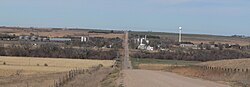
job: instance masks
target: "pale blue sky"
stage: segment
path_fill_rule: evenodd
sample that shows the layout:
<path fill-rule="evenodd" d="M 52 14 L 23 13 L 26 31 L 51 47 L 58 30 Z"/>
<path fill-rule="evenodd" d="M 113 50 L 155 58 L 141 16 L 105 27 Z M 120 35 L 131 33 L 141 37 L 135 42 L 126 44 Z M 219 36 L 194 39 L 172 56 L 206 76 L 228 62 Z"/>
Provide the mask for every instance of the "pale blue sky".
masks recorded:
<path fill-rule="evenodd" d="M 189 33 L 197 33 L 214 34 L 225 35 L 240 34 L 249 35 L 250 31 L 250 0 L 0 0 L 0 26 L 14 26 L 37 27 L 68 27 L 91 28 L 114 29 L 140 30 L 149 31 L 177 32 L 178 26 L 183 26 L 184 32 Z"/>

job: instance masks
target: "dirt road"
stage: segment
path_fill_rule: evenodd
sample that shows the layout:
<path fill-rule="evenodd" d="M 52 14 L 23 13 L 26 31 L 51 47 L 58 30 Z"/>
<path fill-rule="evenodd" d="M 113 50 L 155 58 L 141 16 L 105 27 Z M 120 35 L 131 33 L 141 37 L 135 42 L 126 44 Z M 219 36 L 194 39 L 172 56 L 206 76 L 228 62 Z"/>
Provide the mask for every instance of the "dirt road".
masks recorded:
<path fill-rule="evenodd" d="M 166 72 L 155 71 L 145 70 L 133 70 L 129 69 L 127 70 L 123 70 L 124 76 L 124 87 L 231 87 L 226 85 L 220 84 L 213 82 L 200 79 L 196 79 L 182 76 L 172 73 Z"/>
<path fill-rule="evenodd" d="M 123 65 L 123 69 L 132 69 L 132 67 L 131 63 L 129 59 L 129 48 L 128 43 L 129 45 L 128 40 L 128 33 L 126 30 L 125 35 L 125 39 L 123 45 L 124 43 L 124 50 L 125 54 L 124 52 Z"/>

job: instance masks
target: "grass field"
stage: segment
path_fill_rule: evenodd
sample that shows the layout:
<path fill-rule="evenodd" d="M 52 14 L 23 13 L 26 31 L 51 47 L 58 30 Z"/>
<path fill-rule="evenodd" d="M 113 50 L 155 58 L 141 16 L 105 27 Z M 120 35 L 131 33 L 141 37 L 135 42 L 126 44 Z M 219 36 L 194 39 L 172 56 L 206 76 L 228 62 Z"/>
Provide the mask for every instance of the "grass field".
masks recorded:
<path fill-rule="evenodd" d="M 93 66 L 97 66 L 98 64 L 102 64 L 107 67 L 107 66 L 111 66 L 114 62 L 110 60 L 92 60 L 74 59 L 69 59 L 51 58 L 42 58 L 24 57 L 10 57 L 0 56 L 0 76 L 9 76 L 16 73 L 18 71 L 22 71 L 22 74 L 26 74 L 25 75 L 29 74 L 44 73 L 48 73 L 61 72 L 68 71 L 75 68 L 81 68 L 86 69 Z M 46 63 L 49 66 L 45 66 Z M 4 64 L 5 61 L 5 66 Z"/>
<path fill-rule="evenodd" d="M 146 59 L 136 58 L 131 58 L 132 64 L 134 68 L 155 68 L 160 69 L 170 66 L 174 65 L 183 66 L 195 64 L 199 63 L 201 62 L 195 61 L 191 61 L 175 60 L 168 60 L 156 59 L 144 58 Z"/>
<path fill-rule="evenodd" d="M 47 29 L 46 28 L 42 29 L 14 29 L 14 28 L 12 29 L 0 28 L 0 33 L 11 33 L 17 35 L 30 35 L 30 33 L 31 33 L 42 36 L 55 37 L 71 36 L 82 36 L 97 37 L 112 38 L 117 38 L 115 37 L 122 38 L 124 37 L 124 34 L 115 34 L 111 33 L 107 34 L 101 33 L 88 33 L 89 29 L 68 30 L 70 29 L 63 30 L 59 30 Z"/>

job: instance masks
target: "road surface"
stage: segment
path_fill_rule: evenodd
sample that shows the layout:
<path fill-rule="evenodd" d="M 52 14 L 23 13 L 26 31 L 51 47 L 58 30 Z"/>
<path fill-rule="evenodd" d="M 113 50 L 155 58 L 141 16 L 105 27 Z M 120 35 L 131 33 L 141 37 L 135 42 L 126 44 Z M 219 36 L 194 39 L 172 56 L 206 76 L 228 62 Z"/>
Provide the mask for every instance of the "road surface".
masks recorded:
<path fill-rule="evenodd" d="M 173 73 L 167 72 L 156 71 L 144 70 L 123 70 L 124 76 L 124 87 L 231 87 L 226 85 L 216 83 L 211 81 L 201 80 L 203 79 L 197 79 L 181 76 Z"/>
<path fill-rule="evenodd" d="M 128 40 L 128 33 L 126 30 L 125 34 L 124 47 L 124 52 L 123 65 L 123 69 L 132 69 L 131 60 L 130 62 L 129 55 L 129 50 L 128 43 L 129 45 Z"/>

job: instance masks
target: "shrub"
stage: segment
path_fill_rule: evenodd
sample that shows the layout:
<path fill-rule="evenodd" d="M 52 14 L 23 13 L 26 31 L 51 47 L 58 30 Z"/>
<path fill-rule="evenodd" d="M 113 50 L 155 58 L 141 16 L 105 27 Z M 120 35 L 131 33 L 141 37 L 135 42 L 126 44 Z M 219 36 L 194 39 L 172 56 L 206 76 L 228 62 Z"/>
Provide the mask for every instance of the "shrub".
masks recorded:
<path fill-rule="evenodd" d="M 100 67 L 103 67 L 103 65 L 101 64 L 97 65 Z"/>
<path fill-rule="evenodd" d="M 163 51 L 152 53 L 145 51 L 137 52 L 130 55 L 131 57 L 136 58 L 148 58 L 163 59 L 178 60 L 195 61 L 212 61 L 216 60 L 231 59 L 249 58 L 250 58 L 250 53 L 244 52 L 237 50 L 212 50 L 214 49 L 208 50 L 201 50 L 183 49 L 181 50 L 174 50 L 173 52 L 167 51 Z"/>
<path fill-rule="evenodd" d="M 114 49 L 112 50 L 105 51 L 101 50 L 83 49 L 78 49 L 69 47 L 61 48 L 59 45 L 55 44 L 44 44 L 39 47 L 32 49 L 29 48 L 30 46 L 26 44 L 24 44 L 20 46 L 14 46 L 16 45 L 11 46 L 7 49 L 5 49 L 3 50 L 7 52 L 6 56 L 15 56 L 32 57 L 44 57 L 61 58 L 70 58 L 75 59 L 73 58 L 82 59 L 105 59 L 112 60 L 117 57 L 117 50 Z M 116 45 L 111 46 L 114 47 L 116 47 Z M 1 54 L 1 48 L 0 50 L 0 56 Z"/>
<path fill-rule="evenodd" d="M 44 66 L 48 66 L 47 62 L 46 64 L 45 62 Z"/>

